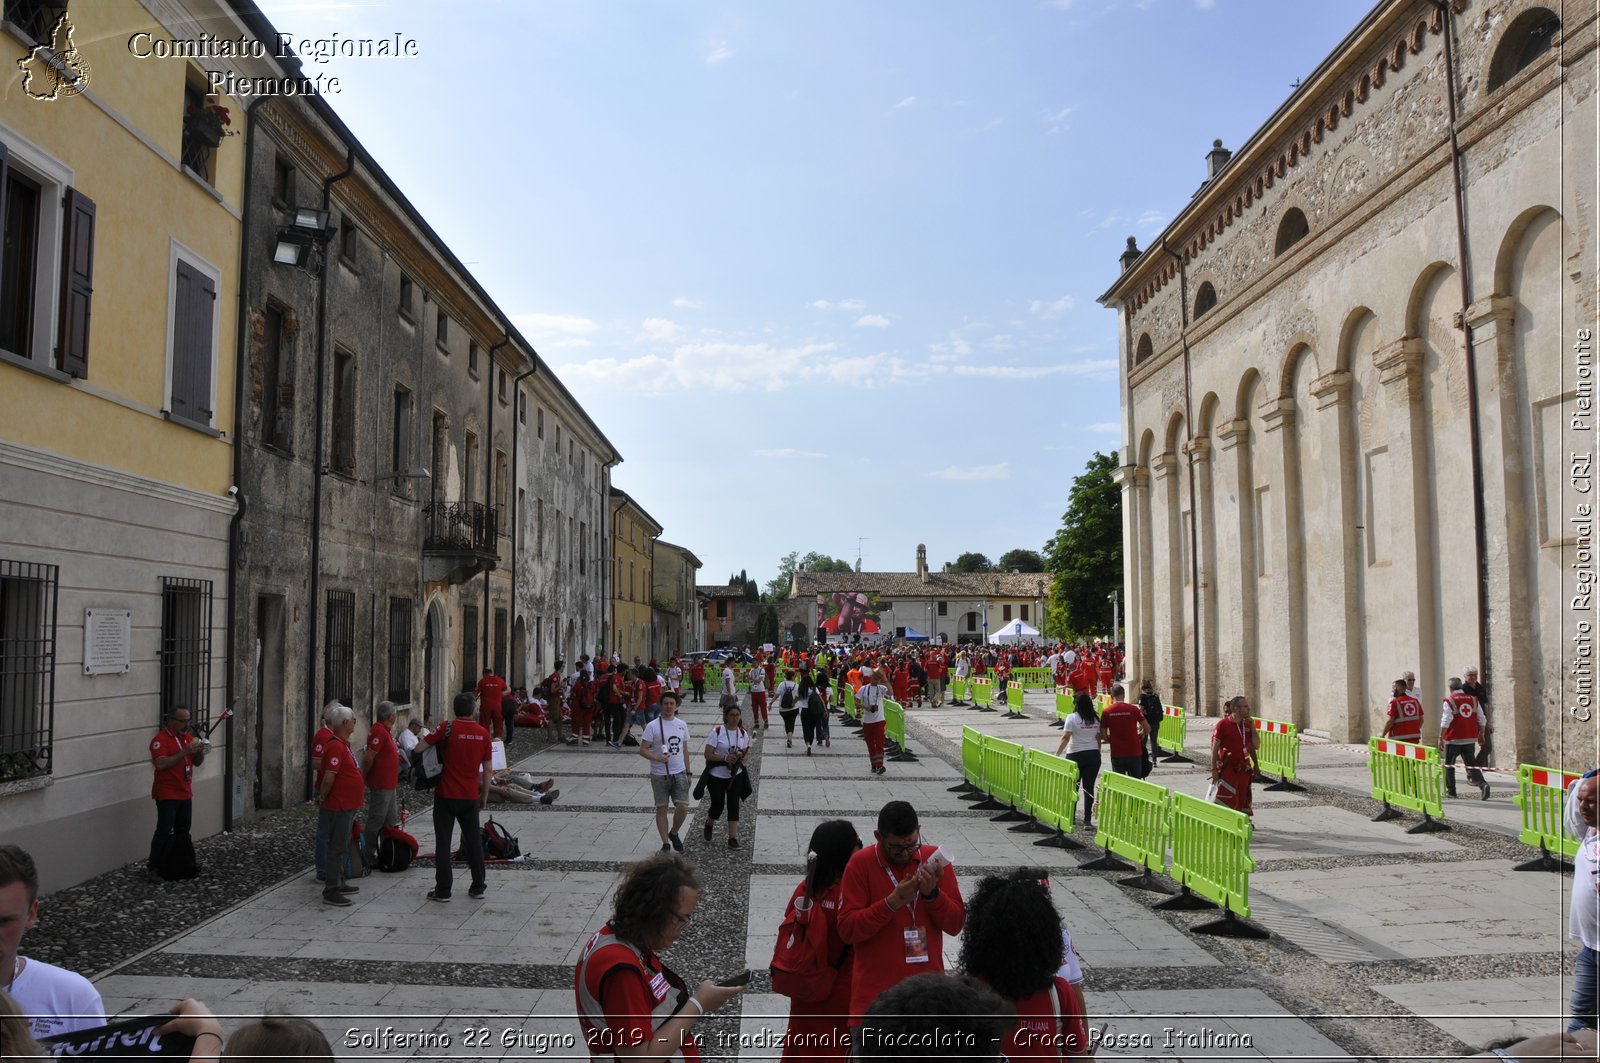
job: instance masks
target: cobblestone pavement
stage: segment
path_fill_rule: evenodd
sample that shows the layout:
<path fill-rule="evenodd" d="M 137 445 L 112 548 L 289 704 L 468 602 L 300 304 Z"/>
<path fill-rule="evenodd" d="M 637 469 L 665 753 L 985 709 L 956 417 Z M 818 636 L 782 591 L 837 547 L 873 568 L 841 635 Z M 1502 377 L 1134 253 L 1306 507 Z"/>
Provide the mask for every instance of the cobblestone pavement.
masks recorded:
<path fill-rule="evenodd" d="M 953 793 L 964 724 L 1053 752 L 1060 732 L 1050 728 L 1044 694 L 1030 694 L 1025 721 L 949 707 L 908 711 L 908 743 L 921 757 L 872 777 L 861 741 L 835 721 L 831 748 L 786 747 L 779 728 L 756 741 L 757 797 L 745 810 L 741 850 L 702 840 L 699 807 L 682 834 L 707 883 L 698 914 L 666 959 L 691 982 L 749 967 L 757 971 L 748 992 L 700 1027 L 709 1058 L 775 1059 L 788 1002 L 770 992 L 765 972 L 780 911 L 801 871 L 803 842 L 820 819 L 847 816 L 869 838 L 878 807 L 891 798 L 909 799 L 919 810 L 926 838 L 949 849 L 967 889 L 984 874 L 1024 864 L 1048 866 L 1084 964 L 1093 1024 L 1108 1028 L 1100 1059 L 1249 1059 L 1452 1058 L 1498 1036 L 1556 1028 L 1568 992 L 1572 955 L 1563 928 L 1570 878 L 1511 870 L 1531 852 L 1517 840 L 1510 777 L 1491 774 L 1492 798 L 1448 803 L 1449 833 L 1408 836 L 1404 822 L 1372 823 L 1364 748 L 1307 742 L 1302 753 L 1303 793 L 1257 793 L 1251 920 L 1272 933 L 1264 940 L 1223 939 L 1192 933 L 1209 914 L 1152 910 L 1159 897 L 1116 884 L 1120 874 L 1080 869 L 1096 852 L 1037 847 L 1038 835 L 1011 831 Z M 111 1014 L 149 1013 L 191 994 L 230 1018 L 286 1010 L 316 1018 L 342 1058 L 587 1059 L 572 1011 L 571 971 L 579 947 L 604 920 L 620 867 L 657 849 L 644 763 L 633 749 L 544 747 L 521 759 L 520 768 L 557 779 L 563 795 L 554 807 L 496 806 L 492 815 L 520 839 L 525 860 L 492 867 L 485 899 L 430 904 L 431 864 L 362 879 L 352 908 L 324 908 L 309 866 L 311 819 L 294 812 L 200 846 L 212 874 L 194 884 L 152 884 L 122 870 L 50 898 L 23 952 L 93 974 Z M 1159 765 L 1152 780 L 1194 794 L 1206 787 L 1205 764 Z M 684 706 L 696 744 L 714 726 L 715 706 Z M 426 815 L 410 821 L 426 852 L 432 846 Z M 1210 728 L 1192 726 L 1191 754 Z M 950 968 L 959 945 L 946 943 Z"/>

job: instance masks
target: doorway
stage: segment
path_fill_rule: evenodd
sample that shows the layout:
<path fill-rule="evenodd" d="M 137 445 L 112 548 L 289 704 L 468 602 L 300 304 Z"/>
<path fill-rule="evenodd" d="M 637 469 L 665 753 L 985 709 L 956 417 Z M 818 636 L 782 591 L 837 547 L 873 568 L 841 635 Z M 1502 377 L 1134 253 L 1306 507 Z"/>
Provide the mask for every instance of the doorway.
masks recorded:
<path fill-rule="evenodd" d="M 260 595 L 256 609 L 255 716 L 255 773 L 254 800 L 256 809 L 276 809 L 284 807 L 284 739 L 285 599 L 279 595 Z"/>

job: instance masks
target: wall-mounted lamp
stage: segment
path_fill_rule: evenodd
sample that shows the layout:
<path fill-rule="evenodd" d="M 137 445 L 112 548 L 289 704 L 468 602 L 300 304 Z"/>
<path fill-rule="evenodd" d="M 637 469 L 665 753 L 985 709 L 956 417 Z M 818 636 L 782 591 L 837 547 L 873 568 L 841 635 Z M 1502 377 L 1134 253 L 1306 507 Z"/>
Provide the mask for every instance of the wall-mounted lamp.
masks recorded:
<path fill-rule="evenodd" d="M 431 471 L 424 467 L 408 467 L 402 470 L 378 475 L 373 477 L 373 482 L 380 482 L 388 480 L 418 480 L 431 478 Z"/>
<path fill-rule="evenodd" d="M 279 228 L 273 254 L 273 262 L 310 270 L 314 272 L 319 263 L 319 256 L 315 253 L 333 234 L 333 230 L 328 227 L 329 211 L 311 207 L 295 207 L 292 212 L 293 217 L 290 227 Z"/>

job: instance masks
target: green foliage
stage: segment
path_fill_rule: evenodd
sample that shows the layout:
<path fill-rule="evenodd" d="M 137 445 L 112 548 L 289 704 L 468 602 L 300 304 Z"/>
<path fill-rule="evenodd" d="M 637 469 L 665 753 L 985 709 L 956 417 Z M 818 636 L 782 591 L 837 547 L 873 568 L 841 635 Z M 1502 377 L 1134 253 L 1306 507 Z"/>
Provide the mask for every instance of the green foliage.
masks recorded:
<path fill-rule="evenodd" d="M 803 569 L 808 572 L 853 572 L 853 566 L 848 562 L 833 558 L 813 550 L 802 556 L 795 550 L 780 559 L 777 575 L 765 585 L 763 597 L 768 602 L 779 602 L 789 598 L 793 574 L 798 570 Z"/>
<path fill-rule="evenodd" d="M 1022 548 L 1015 548 L 1002 555 L 995 566 L 1001 572 L 1042 573 L 1046 571 L 1044 559 L 1038 551 Z"/>
<path fill-rule="evenodd" d="M 952 567 L 954 572 L 961 573 L 977 573 L 994 571 L 995 567 L 985 554 L 976 552 L 965 552 L 958 556 Z"/>
<path fill-rule="evenodd" d="M 1056 637 L 1091 635 L 1109 630 L 1112 606 L 1108 596 L 1121 587 L 1123 572 L 1122 549 L 1121 492 L 1113 478 L 1117 458 L 1096 452 L 1087 463 L 1085 471 L 1074 480 L 1061 527 L 1045 548 L 1047 570 L 1052 575 L 1047 633 Z"/>
<path fill-rule="evenodd" d="M 741 588 L 743 597 L 748 600 L 755 601 L 760 600 L 760 591 L 755 581 L 749 578 L 746 570 L 742 570 L 736 575 L 731 575 L 728 581 L 729 585 L 735 588 Z"/>
<path fill-rule="evenodd" d="M 776 608 L 770 604 L 763 607 L 757 621 L 755 632 L 755 639 L 758 644 L 772 643 L 776 644 L 781 641 Z"/>

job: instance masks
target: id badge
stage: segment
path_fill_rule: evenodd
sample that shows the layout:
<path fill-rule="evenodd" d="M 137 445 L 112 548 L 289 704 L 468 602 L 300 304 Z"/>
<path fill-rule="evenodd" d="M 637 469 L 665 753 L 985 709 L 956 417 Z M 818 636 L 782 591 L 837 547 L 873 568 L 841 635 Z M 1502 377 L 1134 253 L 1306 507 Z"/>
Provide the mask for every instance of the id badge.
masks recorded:
<path fill-rule="evenodd" d="M 929 962 L 927 934 L 925 927 L 916 926 L 904 930 L 905 963 L 912 964 Z"/>

